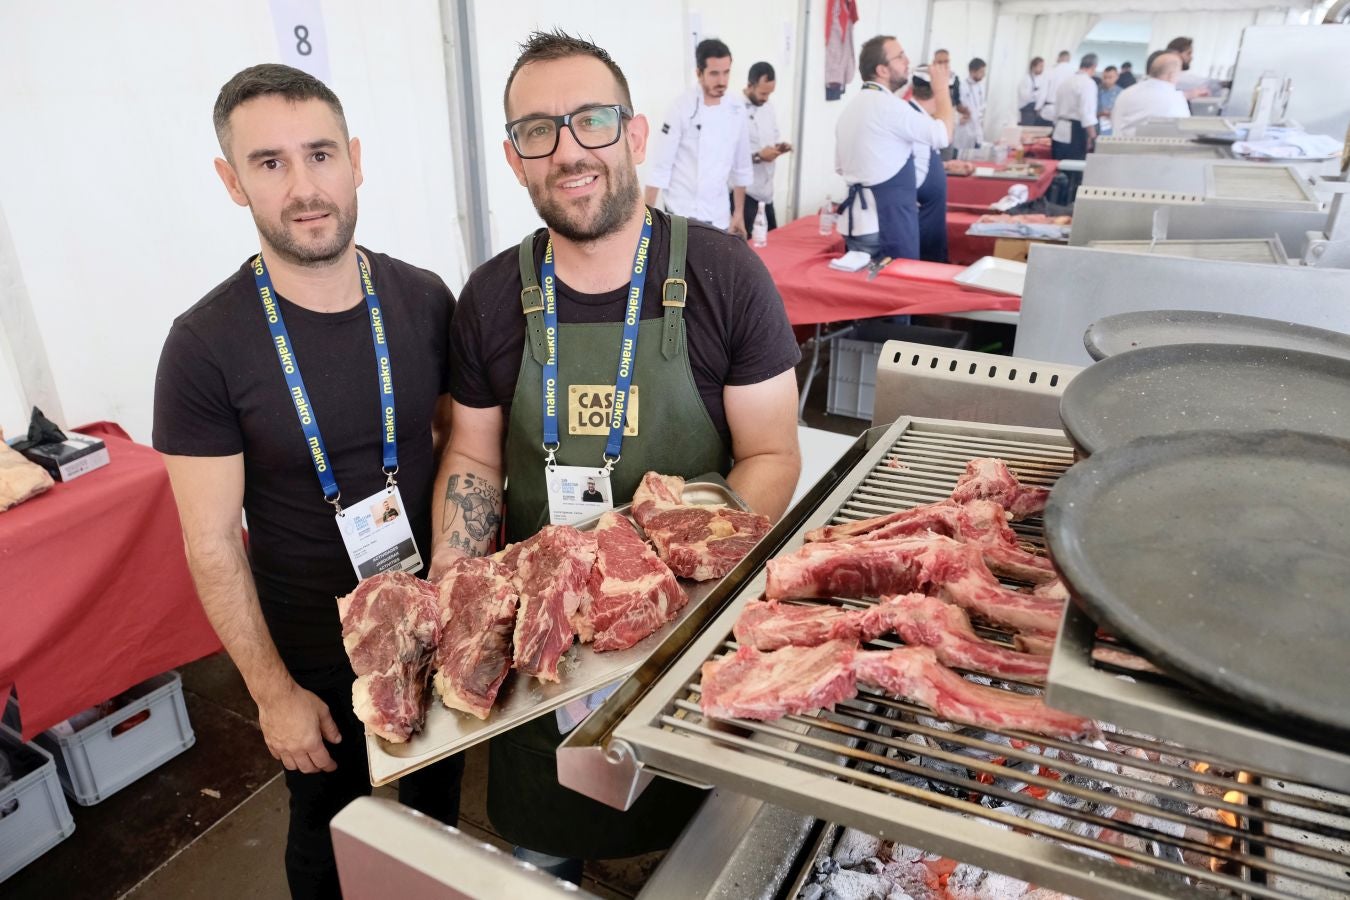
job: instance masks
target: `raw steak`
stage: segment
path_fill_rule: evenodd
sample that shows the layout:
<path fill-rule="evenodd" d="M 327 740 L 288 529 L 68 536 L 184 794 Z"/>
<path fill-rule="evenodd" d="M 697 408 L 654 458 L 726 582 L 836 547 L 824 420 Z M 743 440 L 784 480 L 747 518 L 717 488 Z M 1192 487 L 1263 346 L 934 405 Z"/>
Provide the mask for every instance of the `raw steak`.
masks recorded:
<path fill-rule="evenodd" d="M 890 651 L 860 651 L 854 654 L 853 666 L 858 681 L 928 707 L 941 717 L 989 729 L 1013 729 L 1066 738 L 1073 738 L 1096 735 L 1096 727 L 1091 720 L 1052 710 L 1039 697 L 974 684 L 942 665 L 932 649 L 925 647 L 905 647 Z"/>
<path fill-rule="evenodd" d="M 457 561 L 445 572 L 438 585 L 441 633 L 436 651 L 434 685 L 446 706 L 486 719 L 512 662 L 511 641 L 516 622 L 518 595 L 511 581 L 511 572 L 504 566 L 491 558 L 465 558 Z"/>
<path fill-rule="evenodd" d="M 705 717 L 775 720 L 785 715 L 828 707 L 857 695 L 851 660 L 857 650 L 856 643 L 840 640 L 810 648 L 788 647 L 767 653 L 742 645 L 736 653 L 702 665 L 701 706 Z"/>
<path fill-rule="evenodd" d="M 789 646 L 805 647 L 816 646 L 831 640 L 859 641 L 865 610 L 848 610 L 828 605 L 801 605 L 786 603 L 752 601 L 745 606 L 733 629 L 734 636 L 739 643 L 763 651 L 770 651 Z"/>
<path fill-rule="evenodd" d="M 1033 595 L 1045 599 L 1064 601 L 1070 600 L 1070 596 L 1067 588 L 1061 579 L 1057 578 L 1055 580 L 1040 584 L 1033 591 Z"/>
<path fill-rule="evenodd" d="M 1048 674 L 1049 658 L 1021 652 L 980 638 L 975 633 L 966 614 L 959 608 L 934 597 L 914 593 L 888 598 L 865 613 L 862 625 L 865 640 L 893 631 L 908 645 L 928 647 L 934 650 L 939 661 L 947 666 L 973 671 L 996 677 L 1041 684 Z"/>
<path fill-rule="evenodd" d="M 589 576 L 596 556 L 596 539 L 593 533 L 583 533 L 570 526 L 545 526 L 519 553 L 513 582 L 519 595 L 519 608 L 513 639 L 515 668 L 542 681 L 559 682 L 558 663 L 573 643 L 575 624 L 588 589 Z"/>
<path fill-rule="evenodd" d="M 977 618 L 1015 630 L 1055 634 L 1063 613 L 1063 603 L 1014 592 L 1000 584 L 990 573 L 977 548 L 942 536 L 932 534 L 882 541 L 807 543 L 793 554 L 767 562 L 766 599 L 779 600 L 819 597 L 864 598 L 919 591 L 944 598 Z"/>
<path fill-rule="evenodd" d="M 596 651 L 618 650 L 632 646 L 671 620 L 689 600 L 671 571 L 638 535 L 629 520 L 621 514 L 609 511 L 601 517 L 594 533 L 599 547 L 590 576 L 589 596 L 582 601 L 581 614 L 578 618 L 578 631 L 583 641 L 591 640 Z"/>
<path fill-rule="evenodd" d="M 632 513 L 659 555 L 676 575 L 700 581 L 724 577 L 738 563 L 770 528 L 770 520 L 764 516 L 720 506 L 689 505 L 683 502 L 684 479 L 648 471 L 633 497 Z"/>
<path fill-rule="evenodd" d="M 1048 489 L 1022 486 L 1003 461 L 995 458 L 976 458 L 968 462 L 964 473 L 958 481 L 951 495 L 952 500 L 958 503 L 965 503 L 974 500 L 992 500 L 1001 504 L 1015 521 L 1042 513 L 1050 493 Z"/>
<path fill-rule="evenodd" d="M 993 573 L 1013 579 L 1039 584 L 1057 578 L 1050 560 L 1022 549 L 1015 533 L 1008 525 L 1006 512 L 997 502 L 985 500 L 972 500 L 963 505 L 950 501 L 921 506 L 883 516 L 815 529 L 807 534 L 807 541 L 866 540 L 883 540 L 932 532 L 978 546 L 986 564 Z"/>
<path fill-rule="evenodd" d="M 429 671 L 440 630 L 436 586 L 402 572 L 386 572 L 362 581 L 353 592 L 337 600 L 342 626 L 343 643 L 357 677 L 353 687 L 353 709 L 370 732 L 392 742 L 404 742 L 422 726 Z"/>

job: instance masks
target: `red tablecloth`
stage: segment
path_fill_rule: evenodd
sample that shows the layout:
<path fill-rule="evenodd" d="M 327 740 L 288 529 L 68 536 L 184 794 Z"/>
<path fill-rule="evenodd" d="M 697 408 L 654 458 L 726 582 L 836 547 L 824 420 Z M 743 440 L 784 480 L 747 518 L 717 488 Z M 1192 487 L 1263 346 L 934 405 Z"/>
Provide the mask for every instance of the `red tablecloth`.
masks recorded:
<path fill-rule="evenodd" d="M 1028 201 L 1038 199 L 1044 195 L 1057 171 L 1058 162 L 1051 160 L 1042 160 L 1043 172 L 1036 181 L 1010 180 L 973 176 L 948 176 L 948 204 L 987 206 L 1005 196 L 1012 185 L 1021 184 L 1028 188 Z M 977 166 L 1001 169 L 1007 166 L 989 163 L 976 163 Z"/>
<path fill-rule="evenodd" d="M 947 216 L 949 262 L 954 265 L 963 266 L 971 265 L 983 257 L 993 255 L 996 237 L 970 236 L 965 233 L 978 219 L 981 213 L 949 209 Z"/>
<path fill-rule="evenodd" d="M 66 483 L 57 483 L 49 492 L 0 514 L 0 704 L 17 688 L 25 739 L 152 676 L 219 650 L 221 646 L 197 599 L 183 552 L 179 519 L 164 465 L 156 451 L 133 442 L 117 425 L 98 423 L 74 430 L 100 436 L 108 446 L 110 465 Z"/>
<path fill-rule="evenodd" d="M 1019 310 L 1020 299 L 966 290 L 953 283 L 935 278 L 933 274 L 955 275 L 962 266 L 924 263 L 924 277 L 895 277 L 885 273 L 869 282 L 866 270 L 850 273 L 829 269 L 828 262 L 844 253 L 844 239 L 836 234 L 820 236 L 818 216 L 809 215 L 768 233 L 768 246 L 757 249 L 784 300 L 790 322 L 795 326 L 894 315 L 941 314 L 974 310 Z"/>

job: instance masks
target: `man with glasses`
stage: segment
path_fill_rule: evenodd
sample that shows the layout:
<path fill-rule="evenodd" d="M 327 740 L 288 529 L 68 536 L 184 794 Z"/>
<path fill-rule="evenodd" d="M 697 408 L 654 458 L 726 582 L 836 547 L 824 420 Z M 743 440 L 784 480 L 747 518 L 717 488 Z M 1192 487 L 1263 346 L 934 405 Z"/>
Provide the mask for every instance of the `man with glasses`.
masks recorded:
<path fill-rule="evenodd" d="M 433 576 L 461 556 L 491 553 L 498 533 L 472 527 L 456 498 L 465 482 L 506 490 L 506 541 L 522 541 L 546 525 L 570 521 L 563 482 L 593 480 L 606 503 L 626 504 L 647 470 L 688 477 L 720 472 L 753 509 L 776 519 L 786 509 L 799 475 L 794 367 L 801 356 L 769 274 L 743 239 L 644 205 L 635 167 L 645 159 L 650 124 L 634 111 L 624 73 L 602 48 L 562 33 L 535 33 L 526 42 L 505 86 L 506 159 L 546 225 L 475 271 L 464 288 L 450 332 L 453 428 L 437 479 Z M 524 859 L 579 882 L 582 859 L 629 856 L 668 846 L 702 798 L 702 793 L 658 778 L 626 815 L 557 784 L 555 750 L 574 720 L 563 710 L 523 725 L 492 741 L 488 807 L 494 825 Z M 640 399 L 598 428 L 589 424 L 592 409 L 617 409 L 625 397 Z M 717 192 L 725 208 L 725 179 Z"/>
<path fill-rule="evenodd" d="M 908 80 L 909 62 L 899 42 L 892 36 L 876 36 L 863 43 L 859 63 L 864 85 L 843 112 L 836 127 L 836 169 L 848 185 L 848 196 L 840 206 L 840 230 L 845 234 L 847 249 L 865 251 L 875 259 L 920 258 L 920 234 L 914 153 L 948 147 L 954 133 L 954 110 L 949 89 L 950 72 L 945 64 L 935 62 L 928 70 L 935 106 L 932 117 L 912 107 L 895 94 Z"/>
<path fill-rule="evenodd" d="M 700 42 L 696 49 L 696 75 L 698 83 L 677 100 L 666 115 L 647 176 L 646 203 L 655 206 L 660 192 L 664 191 L 667 212 L 707 223 L 745 238 L 744 205 L 746 190 L 753 182 L 752 149 L 749 139 L 746 106 L 725 97 L 730 83 L 731 52 L 723 42 L 711 37 Z M 731 186 L 733 197 L 730 210 L 726 201 L 727 186 Z"/>

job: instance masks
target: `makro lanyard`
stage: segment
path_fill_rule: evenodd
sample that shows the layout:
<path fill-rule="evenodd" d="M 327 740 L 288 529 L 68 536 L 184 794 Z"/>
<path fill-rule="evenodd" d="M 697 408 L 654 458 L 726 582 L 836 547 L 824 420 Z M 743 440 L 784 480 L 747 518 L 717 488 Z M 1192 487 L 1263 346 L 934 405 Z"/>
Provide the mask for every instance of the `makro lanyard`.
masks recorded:
<path fill-rule="evenodd" d="M 280 364 L 303 431 L 325 500 L 341 513 L 340 493 L 318 425 L 277 299 L 277 295 L 260 253 L 252 263 L 256 284 Z M 387 485 L 392 487 L 398 467 L 394 389 L 387 337 L 378 298 L 366 262 L 358 254 L 357 258 L 364 298 L 368 310 L 377 363 L 383 449 L 383 470 L 387 477 Z"/>
<path fill-rule="evenodd" d="M 652 214 L 648 207 L 634 259 L 626 307 L 610 421 L 610 429 L 604 452 L 605 467 L 608 472 L 620 460 L 628 396 L 635 366 L 639 327 L 653 223 Z M 555 464 L 555 455 L 560 446 L 558 418 L 559 349 L 555 267 L 551 238 L 545 250 L 541 273 L 547 358 L 542 368 L 544 448 L 549 466 Z"/>

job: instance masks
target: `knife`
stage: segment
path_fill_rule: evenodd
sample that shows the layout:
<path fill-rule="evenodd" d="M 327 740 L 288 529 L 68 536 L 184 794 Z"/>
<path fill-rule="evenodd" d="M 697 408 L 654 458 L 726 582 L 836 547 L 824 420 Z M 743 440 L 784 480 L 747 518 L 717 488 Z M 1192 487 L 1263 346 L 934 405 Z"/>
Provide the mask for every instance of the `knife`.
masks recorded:
<path fill-rule="evenodd" d="M 894 260 L 890 257 L 886 257 L 880 260 L 869 263 L 869 273 L 867 277 L 869 281 L 875 280 L 881 270 L 883 269 Z"/>

